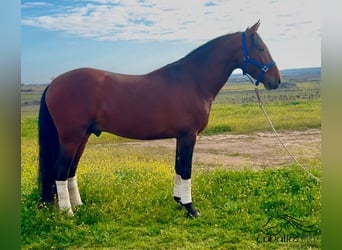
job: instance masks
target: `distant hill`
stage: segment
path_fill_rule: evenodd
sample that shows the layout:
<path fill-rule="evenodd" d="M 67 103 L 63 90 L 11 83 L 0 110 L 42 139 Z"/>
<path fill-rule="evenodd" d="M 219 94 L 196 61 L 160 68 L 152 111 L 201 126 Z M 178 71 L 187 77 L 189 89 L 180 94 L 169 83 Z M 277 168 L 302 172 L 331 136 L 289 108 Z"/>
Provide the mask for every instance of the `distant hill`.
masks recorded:
<path fill-rule="evenodd" d="M 294 83 L 299 82 L 304 82 L 308 81 L 313 82 L 311 81 L 318 82 L 319 84 L 321 77 L 321 68 L 319 67 L 314 67 L 310 68 L 306 68 L 290 69 L 281 70 L 280 73 L 282 78 L 282 82 Z M 230 83 L 244 83 L 248 81 L 247 77 L 241 74 L 232 74 L 228 81 Z"/>
<path fill-rule="evenodd" d="M 317 67 L 313 68 L 308 68 L 294 69 L 290 69 L 282 70 L 281 73 L 282 78 L 287 81 L 320 81 L 321 77 L 321 69 L 320 67 Z"/>

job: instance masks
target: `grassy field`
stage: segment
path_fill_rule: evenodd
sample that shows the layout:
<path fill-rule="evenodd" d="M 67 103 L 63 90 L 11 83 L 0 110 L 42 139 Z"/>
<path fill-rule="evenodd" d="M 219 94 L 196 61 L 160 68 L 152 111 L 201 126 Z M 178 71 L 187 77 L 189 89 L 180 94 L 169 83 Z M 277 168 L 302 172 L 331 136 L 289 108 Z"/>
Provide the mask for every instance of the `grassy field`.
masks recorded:
<path fill-rule="evenodd" d="M 320 184 L 308 178 L 296 166 L 285 166 L 279 169 L 270 169 L 262 171 L 228 171 L 218 168 L 211 171 L 195 170 L 193 178 L 193 193 L 194 203 L 203 215 L 197 219 L 185 218 L 185 211 L 179 211 L 172 199 L 174 152 L 163 149 L 152 152 L 147 149 L 134 150 L 122 143 L 125 139 L 106 134 L 98 138 L 92 136 L 84 155 L 81 160 L 78 174 L 80 192 L 85 205 L 80 207 L 73 218 L 67 218 L 54 207 L 38 208 L 38 192 L 36 183 L 38 159 L 37 132 L 37 110 L 42 87 L 25 86 L 22 95 L 22 167 L 22 183 L 21 212 L 22 224 L 22 249 L 71 249 L 94 248 L 129 249 L 321 249 L 320 236 Z M 210 135 L 229 132 L 238 134 L 269 130 L 266 120 L 246 86 L 232 86 L 231 90 L 224 87 L 213 106 L 209 124 L 203 135 Z M 273 122 L 278 130 L 304 130 L 310 128 L 320 128 L 320 99 L 316 85 L 304 82 L 298 89 L 286 91 L 261 92 L 267 110 Z M 321 160 L 317 158 L 305 163 L 316 176 L 321 176 Z"/>

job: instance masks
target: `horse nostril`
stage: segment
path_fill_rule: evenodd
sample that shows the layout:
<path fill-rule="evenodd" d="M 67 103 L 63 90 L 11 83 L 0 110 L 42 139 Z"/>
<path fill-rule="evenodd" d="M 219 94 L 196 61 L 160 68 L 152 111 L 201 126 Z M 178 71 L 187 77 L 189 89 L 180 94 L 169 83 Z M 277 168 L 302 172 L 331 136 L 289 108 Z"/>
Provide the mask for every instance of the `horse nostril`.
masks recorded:
<path fill-rule="evenodd" d="M 281 79 L 279 78 L 278 84 L 282 83 L 281 82 Z"/>

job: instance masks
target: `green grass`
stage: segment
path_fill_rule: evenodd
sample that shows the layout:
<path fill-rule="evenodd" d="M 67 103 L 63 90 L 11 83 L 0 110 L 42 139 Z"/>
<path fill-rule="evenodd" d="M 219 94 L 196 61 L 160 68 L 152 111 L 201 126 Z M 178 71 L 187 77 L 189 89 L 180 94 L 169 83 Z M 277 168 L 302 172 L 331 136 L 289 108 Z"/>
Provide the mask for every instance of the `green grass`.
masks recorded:
<path fill-rule="evenodd" d="M 268 219 L 272 216 L 287 214 L 319 228 L 320 222 L 320 185 L 313 180 L 308 178 L 296 166 L 286 166 L 280 170 L 250 171 L 226 171 L 219 168 L 211 172 L 195 171 L 193 178 L 193 191 L 194 203 L 203 215 L 197 219 L 189 219 L 185 217 L 185 211 L 178 211 L 172 198 L 173 160 L 171 151 L 165 156 L 144 150 L 132 150 L 127 147 L 115 147 L 105 144 L 101 147 L 90 145 L 81 161 L 78 174 L 80 190 L 84 204 L 75 214 L 74 218 L 67 218 L 54 207 L 37 208 L 38 194 L 36 184 L 37 147 L 34 143 L 24 142 L 22 156 L 22 197 L 21 201 L 22 219 L 22 249 L 35 249 L 96 248 L 111 247 L 115 249 L 268 249 L 299 249 L 320 248 L 320 231 L 310 233 L 310 240 L 301 242 L 264 242 L 266 236 L 261 231 Z M 282 228 L 281 234 L 297 239 L 306 239 L 309 234 L 293 227 L 285 221 L 276 219 L 271 224 Z M 308 162 L 310 169 L 315 175 L 320 176 L 320 160 Z"/>
<path fill-rule="evenodd" d="M 259 131 L 265 131 L 270 130 L 269 126 L 261 110 L 257 104 L 226 104 L 218 103 L 213 105 L 209 120 L 208 127 L 203 132 L 203 134 L 209 135 L 228 132 L 239 134 L 249 133 Z M 277 130 L 302 130 L 312 128 L 320 128 L 321 124 L 320 113 L 321 101 L 317 99 L 315 100 L 300 100 L 288 102 L 277 102 L 265 104 L 264 106 Z"/>
<path fill-rule="evenodd" d="M 309 178 L 296 166 L 285 166 L 279 170 L 252 171 L 248 170 L 238 171 L 227 171 L 218 167 L 215 171 L 199 170 L 194 166 L 192 190 L 194 203 L 201 213 L 201 217 L 193 220 L 185 217 L 185 211 L 178 211 L 172 197 L 174 152 L 163 148 L 153 151 L 143 148 L 134 148 L 122 143 L 89 143 L 80 163 L 78 174 L 79 186 L 84 205 L 75 214 L 74 218 L 68 218 L 59 212 L 56 206 L 39 209 L 37 202 L 39 198 L 36 182 L 38 150 L 36 140 L 24 139 L 22 143 L 22 193 L 21 197 L 22 249 L 51 249 L 100 248 L 108 247 L 116 249 L 321 249 L 320 231 L 308 233 L 293 227 L 287 222 L 276 217 L 271 221 L 271 225 L 281 229 L 280 236 L 295 239 L 300 242 L 278 242 L 274 237 L 268 243 L 269 236 L 262 233 L 268 220 L 273 216 L 287 214 L 318 228 L 320 224 L 320 184 Z M 319 158 L 304 163 L 315 176 L 321 177 L 321 164 Z M 96 140 L 101 138 L 91 137 Z"/>

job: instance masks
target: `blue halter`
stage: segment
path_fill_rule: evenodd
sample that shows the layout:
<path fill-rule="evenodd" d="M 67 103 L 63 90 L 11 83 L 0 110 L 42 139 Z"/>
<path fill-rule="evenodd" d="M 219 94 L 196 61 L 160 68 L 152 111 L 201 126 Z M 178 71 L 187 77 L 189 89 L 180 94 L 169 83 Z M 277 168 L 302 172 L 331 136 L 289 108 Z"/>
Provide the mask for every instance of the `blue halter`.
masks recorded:
<path fill-rule="evenodd" d="M 256 66 L 257 67 L 261 70 L 259 75 L 255 83 L 256 86 L 258 86 L 264 75 L 271 67 L 275 65 L 275 63 L 276 62 L 272 61 L 266 65 L 264 65 L 254 60 L 253 58 L 249 57 L 247 48 L 246 37 L 246 32 L 242 32 L 242 40 L 243 58 L 243 63 L 242 67 L 243 73 L 244 75 L 248 74 L 246 70 L 247 70 L 247 64 L 250 63 Z"/>

